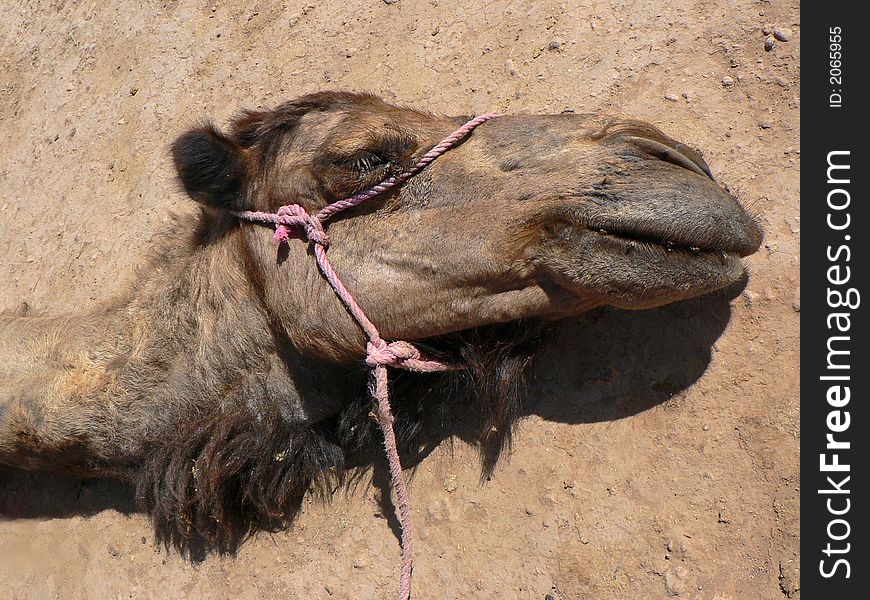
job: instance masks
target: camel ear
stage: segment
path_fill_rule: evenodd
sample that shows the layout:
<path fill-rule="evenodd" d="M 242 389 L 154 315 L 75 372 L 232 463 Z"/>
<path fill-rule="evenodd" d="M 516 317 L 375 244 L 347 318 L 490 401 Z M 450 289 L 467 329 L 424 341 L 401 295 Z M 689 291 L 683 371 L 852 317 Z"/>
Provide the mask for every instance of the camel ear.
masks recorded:
<path fill-rule="evenodd" d="M 217 208 L 230 209 L 243 209 L 244 200 L 243 195 L 246 177 L 245 161 L 241 147 L 233 140 L 210 123 L 206 123 L 183 134 L 172 145 L 171 150 L 175 166 L 180 180 L 185 190 L 194 200 Z"/>

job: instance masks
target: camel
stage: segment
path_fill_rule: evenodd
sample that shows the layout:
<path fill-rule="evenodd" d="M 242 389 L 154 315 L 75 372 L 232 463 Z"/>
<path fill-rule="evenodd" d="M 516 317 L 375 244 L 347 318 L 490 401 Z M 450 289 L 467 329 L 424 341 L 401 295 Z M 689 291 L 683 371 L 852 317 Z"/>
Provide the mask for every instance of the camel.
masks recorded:
<path fill-rule="evenodd" d="M 22 469 L 122 480 L 135 487 L 137 501 L 153 518 L 159 539 L 184 551 L 197 541 L 212 549 L 229 552 L 254 531 L 288 526 L 306 493 L 330 492 L 360 455 L 379 443 L 366 393 L 365 338 L 321 276 L 305 243 L 274 244 L 270 228 L 238 220 L 233 210 L 271 211 L 294 202 L 312 211 L 371 186 L 400 171 L 466 120 L 393 105 L 371 95 L 324 91 L 292 100 L 271 110 L 242 112 L 225 131 L 206 121 L 180 136 L 171 147 L 181 187 L 200 208 L 195 217 L 177 218 L 134 281 L 117 298 L 86 313 L 58 317 L 7 315 L 0 317 L 0 464 Z M 608 115 L 572 114 L 503 116 L 483 124 L 459 144 L 401 186 L 328 222 L 329 260 L 384 338 L 413 341 L 433 357 L 467 366 L 463 371 L 398 377 L 395 424 L 403 453 L 412 452 L 417 431 L 439 393 L 462 397 L 480 416 L 480 439 L 488 469 L 508 442 L 521 400 L 521 378 L 541 330 L 602 305 L 636 311 L 719 291 L 746 276 L 742 259 L 758 250 L 763 234 L 755 219 L 714 178 L 699 152 L 641 121 Z"/>

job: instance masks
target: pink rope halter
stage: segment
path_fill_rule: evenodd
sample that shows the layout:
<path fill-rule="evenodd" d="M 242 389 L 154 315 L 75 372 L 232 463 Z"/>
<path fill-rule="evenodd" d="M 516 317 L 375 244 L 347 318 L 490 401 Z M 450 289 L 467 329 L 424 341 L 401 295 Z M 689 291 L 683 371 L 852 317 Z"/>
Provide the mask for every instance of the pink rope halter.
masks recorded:
<path fill-rule="evenodd" d="M 407 170 L 355 195 L 328 205 L 314 215 L 310 215 L 298 204 L 282 206 L 276 213 L 249 211 L 229 211 L 235 216 L 246 221 L 275 224 L 274 241 L 280 244 L 289 240 L 289 227 L 301 231 L 313 247 L 315 259 L 323 275 L 368 339 L 366 363 L 373 371 L 372 393 L 376 402 L 376 419 L 382 432 L 393 485 L 397 495 L 401 527 L 402 565 L 399 596 L 400 600 L 410 600 L 413 550 L 411 510 L 393 428 L 394 419 L 389 402 L 387 366 L 420 372 L 446 371 L 461 368 L 423 357 L 416 347 L 405 341 L 386 342 L 343 284 L 333 269 L 327 257 L 329 238 L 324 228 L 324 222 L 336 214 L 366 201 L 396 186 L 411 177 L 455 145 L 479 125 L 498 116 L 494 114 L 484 114 L 469 121 L 431 149 Z"/>

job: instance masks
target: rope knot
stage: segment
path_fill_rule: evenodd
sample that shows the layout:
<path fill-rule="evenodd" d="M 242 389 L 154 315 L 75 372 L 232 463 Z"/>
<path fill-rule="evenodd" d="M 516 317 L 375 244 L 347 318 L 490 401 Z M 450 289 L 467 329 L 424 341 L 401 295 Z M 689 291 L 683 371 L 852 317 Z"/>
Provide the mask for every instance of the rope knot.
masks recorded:
<path fill-rule="evenodd" d="M 402 366 L 406 361 L 413 360 L 420 360 L 421 356 L 419 350 L 408 342 L 398 341 L 388 344 L 382 339 L 378 339 L 367 344 L 367 352 L 366 363 L 371 367 L 382 366 Z"/>
<path fill-rule="evenodd" d="M 329 238 L 324 229 L 320 219 L 307 213 L 304 208 L 297 204 L 281 206 L 276 213 L 277 219 L 276 231 L 273 238 L 276 243 L 286 242 L 290 237 L 288 227 L 293 227 L 304 230 L 304 235 L 309 241 L 325 247 L 329 246 Z"/>

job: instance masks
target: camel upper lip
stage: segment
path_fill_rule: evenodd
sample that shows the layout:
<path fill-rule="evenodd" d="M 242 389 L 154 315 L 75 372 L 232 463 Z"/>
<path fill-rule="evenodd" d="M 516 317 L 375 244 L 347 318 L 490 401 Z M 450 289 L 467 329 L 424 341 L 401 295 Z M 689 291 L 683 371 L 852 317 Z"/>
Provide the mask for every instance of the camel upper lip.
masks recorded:
<path fill-rule="evenodd" d="M 668 163 L 682 170 L 682 175 L 650 180 L 650 186 L 636 185 L 631 173 L 627 175 L 605 176 L 602 182 L 577 194 L 585 201 L 580 205 L 571 203 L 568 218 L 575 224 L 595 232 L 668 249 L 732 253 L 742 257 L 753 254 L 760 246 L 763 236 L 760 225 L 729 192 L 716 182 L 709 167 L 699 152 L 682 143 L 634 134 L 620 136 L 620 140 L 642 156 L 655 159 L 652 164 Z"/>

